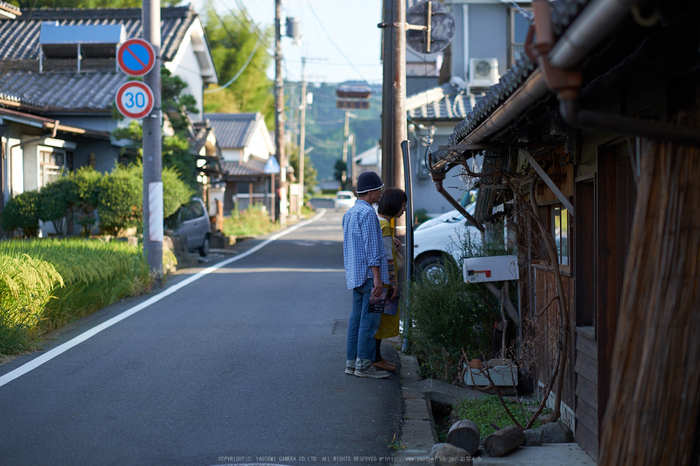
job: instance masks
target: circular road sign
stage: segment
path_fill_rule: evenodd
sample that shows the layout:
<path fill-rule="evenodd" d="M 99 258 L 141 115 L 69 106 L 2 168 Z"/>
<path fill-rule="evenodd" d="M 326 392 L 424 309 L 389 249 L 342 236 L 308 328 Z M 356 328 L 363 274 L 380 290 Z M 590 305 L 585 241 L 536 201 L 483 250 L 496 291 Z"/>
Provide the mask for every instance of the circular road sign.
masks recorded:
<path fill-rule="evenodd" d="M 129 76 L 142 76 L 151 71 L 155 64 L 156 60 L 155 50 L 149 42 L 139 38 L 126 40 L 119 48 L 117 54 L 117 61 L 120 69 Z"/>
<path fill-rule="evenodd" d="M 139 119 L 146 117 L 152 111 L 154 104 L 154 96 L 150 87 L 143 82 L 135 81 L 129 81 L 120 87 L 116 95 L 116 104 L 121 114 L 128 118 Z"/>
<path fill-rule="evenodd" d="M 418 30 L 407 30 L 407 46 L 418 53 L 434 53 L 440 52 L 448 46 L 454 37 L 455 33 L 455 20 L 450 8 L 441 3 L 433 0 L 430 7 L 432 17 L 427 19 L 431 21 L 430 44 L 430 48 L 429 52 L 426 41 L 426 31 Z M 427 26 L 426 17 L 428 12 L 428 2 L 424 1 L 413 5 L 406 13 L 406 22 L 413 25 L 420 26 Z"/>

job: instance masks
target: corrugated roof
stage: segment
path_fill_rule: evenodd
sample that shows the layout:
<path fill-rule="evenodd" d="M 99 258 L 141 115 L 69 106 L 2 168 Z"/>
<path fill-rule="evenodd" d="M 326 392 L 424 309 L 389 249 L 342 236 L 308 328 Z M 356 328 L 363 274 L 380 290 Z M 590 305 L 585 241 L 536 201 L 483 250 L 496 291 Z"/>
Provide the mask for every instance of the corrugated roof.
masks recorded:
<path fill-rule="evenodd" d="M 42 21 L 56 21 L 61 25 L 124 25 L 128 38 L 142 37 L 142 8 L 117 9 L 103 8 L 97 9 L 22 9 L 22 15 L 16 19 L 0 21 L 0 60 L 39 60 L 39 40 Z M 190 6 L 161 8 L 161 55 L 164 62 L 173 60 L 186 32 L 198 16 Z"/>
<path fill-rule="evenodd" d="M 246 147 L 252 135 L 258 120 L 262 117 L 260 113 L 219 114 L 213 113 L 204 115 L 204 119 L 210 121 L 215 133 L 217 141 L 220 147 L 226 149 L 238 149 Z"/>

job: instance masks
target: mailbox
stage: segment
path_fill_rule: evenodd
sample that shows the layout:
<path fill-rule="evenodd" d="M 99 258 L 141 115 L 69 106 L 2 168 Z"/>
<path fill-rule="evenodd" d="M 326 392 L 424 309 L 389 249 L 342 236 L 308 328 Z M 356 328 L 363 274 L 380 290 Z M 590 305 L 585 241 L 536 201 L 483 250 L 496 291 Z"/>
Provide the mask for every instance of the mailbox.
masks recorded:
<path fill-rule="evenodd" d="M 464 281 L 468 283 L 476 283 L 502 281 L 519 280 L 519 272 L 517 260 L 517 256 L 513 255 L 505 255 L 503 256 L 497 256 L 470 258 L 464 259 L 464 268 L 463 266 Z"/>

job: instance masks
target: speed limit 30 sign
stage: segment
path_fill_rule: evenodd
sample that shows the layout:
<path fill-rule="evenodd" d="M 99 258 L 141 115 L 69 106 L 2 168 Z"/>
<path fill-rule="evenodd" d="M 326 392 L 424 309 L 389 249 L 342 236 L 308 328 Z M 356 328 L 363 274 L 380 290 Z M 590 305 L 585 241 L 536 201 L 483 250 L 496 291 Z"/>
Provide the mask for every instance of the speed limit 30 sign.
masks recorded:
<path fill-rule="evenodd" d="M 154 102 L 154 96 L 150 87 L 145 83 L 138 81 L 130 81 L 123 84 L 119 89 L 116 96 L 116 105 L 121 114 L 128 118 L 139 119 L 146 117 L 153 110 Z"/>

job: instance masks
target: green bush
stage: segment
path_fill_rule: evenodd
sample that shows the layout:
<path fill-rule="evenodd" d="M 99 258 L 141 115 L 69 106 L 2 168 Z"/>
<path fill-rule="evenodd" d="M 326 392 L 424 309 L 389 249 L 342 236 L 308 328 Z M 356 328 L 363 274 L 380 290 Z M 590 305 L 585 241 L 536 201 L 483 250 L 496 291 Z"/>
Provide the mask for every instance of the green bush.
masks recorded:
<path fill-rule="evenodd" d="M 121 229 L 137 226 L 142 218 L 142 182 L 133 169 L 126 169 L 118 167 L 111 172 L 103 176 L 99 185 L 98 205 L 97 206 L 101 230 L 114 235 Z"/>
<path fill-rule="evenodd" d="M 188 186 L 180 177 L 177 171 L 173 168 L 164 168 L 162 172 L 163 192 L 163 202 L 164 218 L 168 217 L 176 212 L 180 206 L 189 202 L 191 198 L 195 195 L 195 191 Z"/>
<path fill-rule="evenodd" d="M 43 187 L 39 192 L 39 202 L 38 215 L 41 220 L 45 222 L 52 221 L 57 234 L 64 235 L 62 218 L 71 218 L 73 207 L 78 201 L 78 189 L 73 177 L 69 176 L 63 176 L 51 183 Z"/>
<path fill-rule="evenodd" d="M 225 236 L 254 236 L 268 233 L 278 228 L 277 222 L 271 222 L 269 213 L 264 211 L 260 207 L 253 205 L 242 211 L 232 211 L 231 217 L 225 218 L 223 232 Z"/>
<path fill-rule="evenodd" d="M 419 277 L 412 281 L 409 290 L 410 316 L 415 328 L 409 339 L 412 343 L 412 350 L 419 359 L 424 375 L 450 383 L 454 381 L 459 370 L 458 363 L 462 355 L 462 348 L 469 355 L 491 354 L 492 325 L 500 319 L 500 307 L 497 299 L 482 285 L 468 284 L 463 281 L 461 268 L 447 261 L 447 276 L 445 281 L 436 283 L 425 277 Z"/>
<path fill-rule="evenodd" d="M 483 284 L 468 284 L 464 282 L 462 268 L 463 258 L 503 255 L 508 253 L 502 244 L 487 243 L 483 245 L 468 234 L 459 238 L 453 245 L 460 258 L 457 266 L 451 261 L 446 261 L 447 278 L 437 284 L 421 275 L 412 281 L 409 289 L 410 317 L 413 321 L 414 326 L 409 328 L 412 333 L 408 338 L 412 343 L 411 349 L 417 356 L 426 375 L 450 383 L 454 381 L 459 370 L 458 364 L 463 350 L 469 358 L 492 357 L 493 344 L 492 339 L 494 323 L 501 321 L 500 302 Z M 512 298 L 515 299 L 515 287 L 511 287 Z"/>
<path fill-rule="evenodd" d="M 414 225 L 419 225 L 430 219 L 430 218 L 427 213 L 427 209 L 419 209 L 414 212 Z"/>
<path fill-rule="evenodd" d="M 70 175 L 74 181 L 77 192 L 77 200 L 74 209 L 75 222 L 83 227 L 83 236 L 89 236 L 92 227 L 96 222 L 94 212 L 97 207 L 99 198 L 99 187 L 102 174 L 96 171 L 91 166 L 86 166 L 78 169 Z"/>
<path fill-rule="evenodd" d="M 6 204 L 2 213 L 2 228 L 7 231 L 13 231 L 21 228 L 25 236 L 30 237 L 37 237 L 39 229 L 39 201 L 40 197 L 38 191 L 27 191 L 11 198 Z"/>

